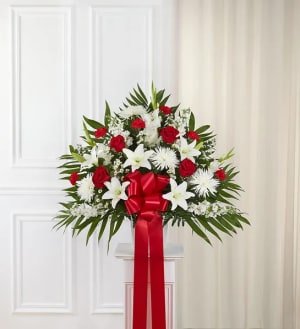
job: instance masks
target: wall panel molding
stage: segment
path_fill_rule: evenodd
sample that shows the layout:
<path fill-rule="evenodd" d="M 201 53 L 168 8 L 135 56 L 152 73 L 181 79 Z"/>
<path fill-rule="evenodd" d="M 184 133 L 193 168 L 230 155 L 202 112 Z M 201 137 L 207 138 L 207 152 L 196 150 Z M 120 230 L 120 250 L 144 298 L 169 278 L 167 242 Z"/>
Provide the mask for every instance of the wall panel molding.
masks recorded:
<path fill-rule="evenodd" d="M 103 120 L 105 99 L 106 99 L 115 111 L 121 105 L 128 93 L 123 86 L 130 86 L 134 87 L 138 81 L 144 89 L 149 90 L 153 72 L 153 18 L 153 7 L 144 5 L 133 4 L 125 6 L 120 4 L 96 6 L 90 6 L 90 31 L 91 39 L 90 43 L 91 65 L 91 105 L 92 103 L 91 115 L 99 120 Z M 122 54 L 122 61 L 120 61 L 120 54 Z M 139 81 L 132 80 L 133 77 Z M 110 64 L 114 61 L 114 65 Z M 120 79 L 116 79 L 119 75 Z M 114 92 L 118 89 L 118 93 Z"/>
<path fill-rule="evenodd" d="M 90 294 L 91 298 L 90 303 L 90 310 L 91 314 L 124 314 L 124 300 L 122 300 L 122 297 L 118 300 L 112 302 L 106 300 L 105 287 L 107 287 L 113 291 L 115 286 L 118 282 L 111 280 L 109 281 L 105 280 L 109 277 L 109 274 L 113 275 L 116 274 L 109 270 L 106 265 L 111 265 L 112 260 L 116 261 L 111 251 L 108 256 L 106 247 L 107 239 L 103 239 L 99 245 L 96 237 L 93 237 L 91 242 L 90 251 L 90 275 L 91 281 Z M 120 269 L 124 265 L 120 261 Z M 113 250 L 114 246 L 111 246 L 111 250 Z M 123 291 L 123 281 L 121 288 Z M 108 275 L 105 275 L 105 271 L 107 272 Z"/>
<path fill-rule="evenodd" d="M 72 292 L 73 288 L 72 279 L 72 238 L 70 232 L 66 232 L 62 237 L 50 230 L 54 226 L 53 218 L 55 214 L 51 212 L 45 212 L 27 211 L 25 212 L 16 212 L 12 214 L 12 268 L 13 278 L 12 295 L 11 300 L 13 301 L 12 306 L 14 313 L 68 313 L 72 312 Z M 45 254 L 43 254 L 43 245 L 39 241 L 45 241 Z M 44 233 L 48 232 L 43 236 L 36 237 L 38 233 Z M 42 267 L 48 267 L 52 264 L 48 271 Z M 58 291 L 57 286 L 61 286 L 62 291 Z M 37 290 L 42 287 L 43 291 L 41 293 Z M 50 290 L 56 290 L 57 296 Z M 35 247 L 39 247 L 37 252 L 35 254 Z M 28 276 L 29 272 L 32 276 L 34 272 L 35 277 Z M 33 290 L 32 297 L 30 297 L 31 289 Z M 44 230 L 41 225 L 45 225 Z M 52 242 L 52 249 L 50 245 Z"/>
<path fill-rule="evenodd" d="M 12 167 L 51 168 L 58 166 L 55 154 L 63 153 L 66 145 L 70 144 L 71 136 L 71 47 L 71 21 L 72 11 L 71 7 L 57 6 L 11 6 L 11 31 L 12 73 L 11 89 L 12 105 Z"/>

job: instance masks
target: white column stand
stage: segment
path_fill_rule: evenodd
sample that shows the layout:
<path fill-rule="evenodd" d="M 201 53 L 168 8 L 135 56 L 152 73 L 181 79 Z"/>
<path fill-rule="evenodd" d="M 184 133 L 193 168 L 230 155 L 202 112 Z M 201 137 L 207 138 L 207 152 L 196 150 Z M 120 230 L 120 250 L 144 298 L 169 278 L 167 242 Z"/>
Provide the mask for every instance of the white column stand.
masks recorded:
<path fill-rule="evenodd" d="M 175 261 L 179 259 L 183 258 L 183 247 L 177 244 L 167 243 L 164 249 L 164 259 L 165 281 L 165 292 L 166 314 L 166 329 L 175 329 Z M 119 243 L 115 252 L 116 257 L 124 260 L 125 264 L 125 276 L 124 280 L 125 296 L 125 329 L 132 329 L 133 299 L 133 288 L 134 266 L 134 251 L 133 244 L 129 243 Z M 152 329 L 151 321 L 150 282 L 148 284 L 148 298 L 147 321 L 147 329 Z"/>

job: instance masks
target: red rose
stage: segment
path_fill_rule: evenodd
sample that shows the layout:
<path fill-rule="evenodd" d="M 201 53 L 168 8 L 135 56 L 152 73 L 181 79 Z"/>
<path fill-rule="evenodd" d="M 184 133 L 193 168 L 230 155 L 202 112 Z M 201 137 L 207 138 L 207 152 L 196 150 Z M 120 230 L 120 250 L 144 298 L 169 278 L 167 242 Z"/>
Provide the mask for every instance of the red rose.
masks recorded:
<path fill-rule="evenodd" d="M 179 131 L 175 128 L 171 126 L 167 126 L 167 127 L 162 128 L 159 133 L 165 143 L 170 143 L 170 144 L 174 143 L 177 138 L 178 138 L 177 136 L 179 133 Z"/>
<path fill-rule="evenodd" d="M 109 146 L 117 152 L 121 152 L 125 146 L 125 140 L 123 136 L 122 135 L 118 135 L 116 136 L 111 138 Z"/>
<path fill-rule="evenodd" d="M 110 180 L 110 176 L 105 166 L 99 166 L 95 171 L 92 177 L 92 180 L 95 186 L 95 187 L 99 188 L 103 188 L 105 186 L 104 183 L 105 182 Z"/>
<path fill-rule="evenodd" d="M 70 176 L 69 180 L 72 185 L 75 185 L 77 181 L 79 178 L 79 176 L 77 172 L 73 172 Z"/>
<path fill-rule="evenodd" d="M 181 177 L 188 177 L 192 175 L 195 172 L 197 168 L 194 162 L 192 162 L 189 158 L 188 160 L 187 158 L 182 161 L 181 162 L 179 166 L 179 173 Z"/>
<path fill-rule="evenodd" d="M 215 172 L 215 176 L 221 181 L 225 180 L 227 176 L 225 172 L 221 167 L 220 169 L 219 169 Z"/>
<path fill-rule="evenodd" d="M 108 130 L 106 128 L 102 127 L 100 128 L 99 128 L 95 131 L 94 135 L 96 138 L 100 138 L 104 136 L 107 132 Z"/>
<path fill-rule="evenodd" d="M 196 141 L 200 140 L 200 136 L 194 131 L 188 131 L 187 130 L 186 135 L 189 139 L 196 140 Z"/>
<path fill-rule="evenodd" d="M 165 114 L 168 115 L 172 113 L 172 109 L 169 107 L 165 106 L 161 106 L 159 107 L 160 111 L 161 111 Z"/>
<path fill-rule="evenodd" d="M 143 119 L 138 118 L 134 120 L 131 123 L 131 127 L 135 129 L 141 129 L 145 128 L 145 121 L 141 120 Z"/>

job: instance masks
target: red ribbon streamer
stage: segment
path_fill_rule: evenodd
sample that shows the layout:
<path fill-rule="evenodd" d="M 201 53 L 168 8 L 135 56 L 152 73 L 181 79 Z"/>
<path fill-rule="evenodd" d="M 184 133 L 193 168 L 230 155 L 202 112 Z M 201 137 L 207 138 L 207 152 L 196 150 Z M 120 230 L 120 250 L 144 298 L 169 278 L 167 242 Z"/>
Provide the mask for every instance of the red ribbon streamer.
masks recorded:
<path fill-rule="evenodd" d="M 155 175 L 152 171 L 146 174 L 142 174 L 136 170 L 126 176 L 126 180 L 130 181 L 127 191 L 129 199 L 124 202 L 128 213 L 131 214 L 137 213 L 138 215 L 135 227 L 134 276 L 133 315 L 133 329 L 146 329 L 147 323 L 148 262 L 148 245 L 150 248 L 150 275 L 151 297 L 152 323 L 152 328 L 157 329 L 166 329 L 165 302 L 164 273 L 163 234 L 161 211 L 166 211 L 168 206 L 168 200 L 162 199 L 162 191 L 169 183 L 169 176 Z"/>

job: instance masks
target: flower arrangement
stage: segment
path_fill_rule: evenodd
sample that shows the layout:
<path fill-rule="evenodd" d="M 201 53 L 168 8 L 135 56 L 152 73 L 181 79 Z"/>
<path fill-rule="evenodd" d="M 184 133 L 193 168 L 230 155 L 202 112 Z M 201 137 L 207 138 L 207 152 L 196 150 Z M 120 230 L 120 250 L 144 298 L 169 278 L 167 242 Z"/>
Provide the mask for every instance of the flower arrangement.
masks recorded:
<path fill-rule="evenodd" d="M 242 212 L 233 205 L 232 200 L 237 199 L 242 189 L 234 180 L 238 171 L 227 161 L 234 155 L 231 149 L 224 157 L 214 157 L 216 140 L 208 125 L 195 128 L 195 118 L 190 109 L 180 109 L 179 105 L 169 107 L 167 103 L 170 96 L 165 96 L 165 90 L 157 90 L 152 84 L 152 94 L 149 101 L 138 84 L 127 98 L 119 112 L 112 114 L 106 101 L 104 124 L 83 116 L 84 144 L 69 147 L 70 153 L 59 157 L 65 162 L 60 166 L 62 178 L 71 184 L 64 190 L 69 198 L 67 202 L 60 203 L 62 207 L 56 218 L 58 219 L 57 228 L 71 226 L 74 234 L 87 230 L 86 235 L 87 244 L 93 233 L 97 232 L 99 242 L 105 230 L 109 227 L 109 241 L 118 231 L 125 219 L 129 219 L 134 226 L 140 213 L 148 205 L 155 204 L 155 210 L 159 212 L 164 225 L 167 223 L 190 226 L 191 230 L 210 244 L 209 233 L 221 240 L 219 231 L 231 235 L 244 224 L 250 224 Z M 145 191 L 141 192 L 142 187 Z"/>

